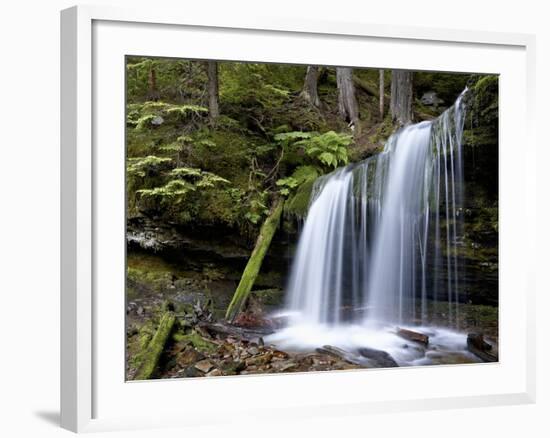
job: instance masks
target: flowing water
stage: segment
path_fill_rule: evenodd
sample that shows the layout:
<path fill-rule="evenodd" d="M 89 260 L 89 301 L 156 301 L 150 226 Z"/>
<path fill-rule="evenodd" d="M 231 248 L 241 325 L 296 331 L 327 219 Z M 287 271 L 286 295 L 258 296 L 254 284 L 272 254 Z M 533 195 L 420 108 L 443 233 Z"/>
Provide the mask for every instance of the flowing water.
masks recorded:
<path fill-rule="evenodd" d="M 463 182 L 462 137 L 464 118 L 463 93 L 454 104 L 437 119 L 405 127 L 392 136 L 381 153 L 356 164 L 339 169 L 317 180 L 311 196 L 310 206 L 294 259 L 287 291 L 287 306 L 288 326 L 271 337 L 272 342 L 292 348 L 309 348 L 329 344 L 349 348 L 364 346 L 383 349 L 392 353 L 401 364 L 426 363 L 427 355 L 420 357 L 402 349 L 403 340 L 395 335 L 395 326 L 406 326 L 430 333 L 431 344 L 448 351 L 465 350 L 465 335 L 452 330 L 457 324 L 463 265 L 458 250 L 461 244 L 463 216 Z M 447 308 L 446 328 L 432 328 L 428 302 L 445 301 Z"/>

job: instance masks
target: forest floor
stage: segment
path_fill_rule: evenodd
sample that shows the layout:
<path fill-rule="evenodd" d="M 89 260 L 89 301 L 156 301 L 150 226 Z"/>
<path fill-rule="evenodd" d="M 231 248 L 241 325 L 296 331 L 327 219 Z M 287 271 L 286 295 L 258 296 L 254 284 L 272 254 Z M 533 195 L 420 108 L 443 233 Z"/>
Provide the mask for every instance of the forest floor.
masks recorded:
<path fill-rule="evenodd" d="M 223 309 L 231 297 L 230 291 L 234 290 L 233 282 L 216 276 L 207 283 L 196 272 L 188 271 L 172 272 L 161 262 L 152 269 L 151 258 L 147 258 L 147 277 L 129 276 L 126 316 L 127 338 L 127 359 L 126 376 L 128 380 L 134 380 L 148 342 L 152 339 L 169 304 L 171 313 L 175 315 L 175 323 L 170 335 L 162 347 L 162 353 L 150 378 L 171 378 L 344 370 L 397 366 L 389 355 L 383 351 L 373 350 L 365 356 L 358 351 L 346 351 L 334 346 L 321 345 L 317 348 L 294 350 L 282 349 L 266 340 L 285 325 L 283 320 L 269 316 L 283 303 L 283 292 L 279 288 L 253 293 L 251 303 L 231 325 L 223 320 Z M 460 304 L 452 327 L 462 333 L 482 333 L 492 347 L 492 352 L 498 356 L 498 308 L 490 306 L 467 304 Z M 415 352 L 421 363 L 440 364 L 476 363 L 484 361 L 467 351 L 442 353 L 436 345 L 426 345 L 410 340 L 403 340 L 403 347 Z M 444 327 L 449 325 L 448 305 L 429 301 L 430 325 Z M 136 269 L 144 259 L 134 257 L 129 265 Z"/>

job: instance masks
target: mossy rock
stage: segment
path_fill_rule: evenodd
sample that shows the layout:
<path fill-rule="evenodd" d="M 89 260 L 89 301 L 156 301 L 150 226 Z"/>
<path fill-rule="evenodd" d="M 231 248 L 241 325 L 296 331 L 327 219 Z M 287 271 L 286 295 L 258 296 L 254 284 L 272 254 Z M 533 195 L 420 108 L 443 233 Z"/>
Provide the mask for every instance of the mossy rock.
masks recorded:
<path fill-rule="evenodd" d="M 189 333 L 182 333 L 180 330 L 172 335 L 173 340 L 179 343 L 192 345 L 196 350 L 202 353 L 207 355 L 212 354 L 216 351 L 218 347 L 216 344 L 205 339 L 195 331 L 193 330 Z"/>

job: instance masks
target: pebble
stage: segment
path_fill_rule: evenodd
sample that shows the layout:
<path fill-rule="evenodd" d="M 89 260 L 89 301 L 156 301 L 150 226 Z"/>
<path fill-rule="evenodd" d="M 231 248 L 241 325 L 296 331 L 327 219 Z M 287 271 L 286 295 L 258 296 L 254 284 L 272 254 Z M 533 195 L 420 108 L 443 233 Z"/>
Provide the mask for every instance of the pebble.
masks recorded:
<path fill-rule="evenodd" d="M 209 360 L 201 360 L 194 365 L 194 367 L 200 371 L 205 372 L 203 373 L 208 373 L 214 366 Z"/>

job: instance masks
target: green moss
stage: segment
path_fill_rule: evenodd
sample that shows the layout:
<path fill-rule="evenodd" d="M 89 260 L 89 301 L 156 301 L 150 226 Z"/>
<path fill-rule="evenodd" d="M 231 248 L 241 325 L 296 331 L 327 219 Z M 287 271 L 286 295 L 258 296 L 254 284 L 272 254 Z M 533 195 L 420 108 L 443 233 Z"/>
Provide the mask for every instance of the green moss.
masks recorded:
<path fill-rule="evenodd" d="M 154 335 L 148 343 L 146 348 L 140 356 L 140 363 L 134 377 L 135 380 L 145 380 L 150 378 L 155 369 L 161 354 L 172 330 L 176 319 L 173 312 L 165 312 L 160 319 L 159 325 Z"/>
<path fill-rule="evenodd" d="M 273 288 L 269 289 L 256 290 L 251 293 L 258 299 L 261 304 L 271 306 L 278 306 L 283 302 L 284 298 L 284 290 L 277 288 Z"/>
<path fill-rule="evenodd" d="M 312 179 L 305 182 L 298 187 L 294 195 L 290 196 L 285 204 L 285 208 L 284 209 L 285 215 L 294 216 L 300 218 L 304 218 L 307 214 L 308 209 L 312 190 L 316 179 Z"/>
<path fill-rule="evenodd" d="M 194 330 L 187 334 L 179 332 L 174 333 L 172 337 L 176 342 L 186 344 L 190 344 L 199 351 L 204 354 L 211 354 L 215 352 L 218 348 L 216 344 L 208 341 L 201 336 Z"/>
<path fill-rule="evenodd" d="M 390 117 L 389 113 L 384 119 L 377 127 L 374 133 L 368 139 L 370 143 L 383 147 L 383 146 L 394 131 L 395 128 Z"/>
<path fill-rule="evenodd" d="M 226 319 L 233 320 L 242 308 L 253 286 L 262 264 L 263 260 L 280 221 L 284 205 L 284 199 L 279 199 L 273 207 L 270 214 L 262 226 L 254 249 L 250 257 L 243 273 L 239 284 L 226 313 Z"/>

